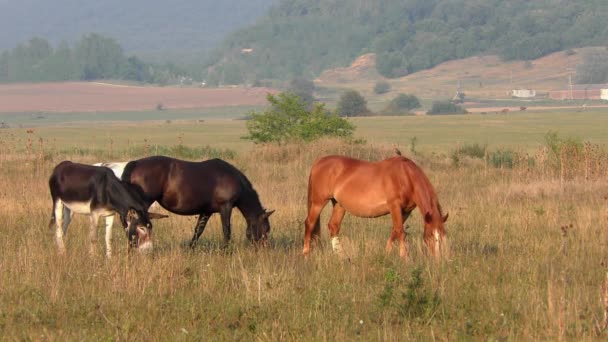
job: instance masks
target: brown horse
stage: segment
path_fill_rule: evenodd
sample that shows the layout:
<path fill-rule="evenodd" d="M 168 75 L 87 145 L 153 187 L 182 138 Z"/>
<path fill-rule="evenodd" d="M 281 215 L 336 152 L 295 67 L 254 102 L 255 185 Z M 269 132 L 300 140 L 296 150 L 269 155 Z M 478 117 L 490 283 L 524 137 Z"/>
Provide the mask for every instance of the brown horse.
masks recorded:
<path fill-rule="evenodd" d="M 341 252 L 338 236 L 341 222 L 346 212 L 361 217 L 379 217 L 390 213 L 392 217 L 392 231 L 386 246 L 387 253 L 391 251 L 394 240 L 398 239 L 400 246 L 400 257 L 407 257 L 407 252 L 403 224 L 413 210 L 418 207 L 424 218 L 425 225 L 424 240 L 432 255 L 436 256 L 441 253 L 441 246 L 446 234 L 444 224 L 448 215 L 443 216 L 434 188 L 424 173 L 413 161 L 399 155 L 379 162 L 368 162 L 342 156 L 327 156 L 316 161 L 311 169 L 308 188 L 308 215 L 305 221 L 304 255 L 309 255 L 311 238 L 318 238 L 320 234 L 319 214 L 331 199 L 333 206 L 333 211 L 328 225 L 333 249 L 337 252 Z"/>

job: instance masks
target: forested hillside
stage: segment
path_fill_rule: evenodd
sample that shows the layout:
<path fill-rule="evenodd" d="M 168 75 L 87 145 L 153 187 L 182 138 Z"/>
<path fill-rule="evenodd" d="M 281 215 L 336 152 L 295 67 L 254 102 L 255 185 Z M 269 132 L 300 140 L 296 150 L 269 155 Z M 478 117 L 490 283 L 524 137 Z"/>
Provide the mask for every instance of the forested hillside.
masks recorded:
<path fill-rule="evenodd" d="M 64 42 L 54 46 L 44 39 L 40 38 L 33 38 L 26 42 L 18 45 L 14 48 L 0 53 L 0 83 L 80 80 L 118 79 L 149 83 L 165 84 L 183 79 L 189 73 L 171 63 L 157 64 L 146 63 L 136 56 L 126 57 L 122 47 L 115 40 L 98 34 L 92 33 L 83 36 L 72 46 Z"/>
<path fill-rule="evenodd" d="M 0 51 L 10 49 L 34 37 L 43 38 L 55 46 L 64 40 L 71 44 L 86 34 L 95 32 L 114 39 L 130 54 L 135 54 L 146 59 L 182 61 L 192 62 L 200 60 L 202 55 L 217 44 L 227 34 L 235 29 L 249 25 L 257 18 L 266 13 L 270 5 L 278 0 L 175 0 L 171 1 L 153 0 L 51 0 L 0 0 Z"/>
<path fill-rule="evenodd" d="M 498 54 L 505 60 L 538 58 L 552 52 L 577 47 L 608 44 L 608 2 L 604 0 L 376 0 L 281 0 L 265 17 L 252 26 L 233 33 L 214 54 L 208 65 L 209 69 L 208 81 L 212 83 L 232 83 L 253 82 L 264 79 L 287 79 L 295 76 L 314 77 L 327 68 L 347 65 L 358 56 L 370 52 L 376 53 L 378 72 L 387 77 L 400 77 L 416 71 L 429 68 L 445 61 L 484 53 Z"/>

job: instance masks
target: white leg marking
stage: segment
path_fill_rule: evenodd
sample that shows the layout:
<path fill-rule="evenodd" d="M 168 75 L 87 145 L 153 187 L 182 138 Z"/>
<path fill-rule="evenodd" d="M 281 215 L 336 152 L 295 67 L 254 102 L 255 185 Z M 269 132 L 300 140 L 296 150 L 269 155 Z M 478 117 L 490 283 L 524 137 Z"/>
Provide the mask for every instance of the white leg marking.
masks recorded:
<path fill-rule="evenodd" d="M 339 240 L 339 236 L 335 236 L 331 238 L 331 242 L 333 251 L 339 254 L 343 254 L 343 250 Z"/>
<path fill-rule="evenodd" d="M 110 259 L 112 252 L 112 231 L 114 219 L 115 215 L 110 215 L 112 216 L 106 216 L 105 219 L 105 233 L 106 253 L 106 257 Z"/>
<path fill-rule="evenodd" d="M 55 204 L 54 212 L 56 228 L 56 241 L 60 254 L 65 254 L 65 247 L 63 239 L 64 231 L 63 215 L 64 211 L 64 206 L 62 200 L 57 200 Z M 67 231 L 67 224 L 69 224 L 69 219 L 65 226 Z"/>

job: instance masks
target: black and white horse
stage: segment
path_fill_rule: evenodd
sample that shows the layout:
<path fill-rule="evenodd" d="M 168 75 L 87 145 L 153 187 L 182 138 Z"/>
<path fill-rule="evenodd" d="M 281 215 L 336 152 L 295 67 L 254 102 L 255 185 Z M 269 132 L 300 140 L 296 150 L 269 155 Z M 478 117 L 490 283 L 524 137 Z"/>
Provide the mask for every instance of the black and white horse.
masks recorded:
<path fill-rule="evenodd" d="M 122 175 L 122 180 L 138 186 L 143 191 L 145 200 L 149 203 L 156 201 L 164 208 L 169 211 L 180 215 L 199 215 L 191 243 L 193 248 L 204 229 L 211 215 L 215 213 L 220 213 L 222 223 L 225 243 L 228 243 L 231 237 L 231 214 L 234 207 L 238 208 L 243 215 L 247 223 L 246 236 L 250 241 L 263 242 L 267 239 L 270 229 L 268 217 L 275 211 L 266 211 L 263 207 L 256 192 L 251 183 L 243 173 L 231 164 L 219 159 L 214 159 L 198 162 L 192 162 L 161 156 L 153 156 L 129 162 L 126 166 Z"/>
<path fill-rule="evenodd" d="M 139 248 L 140 251 L 150 250 L 152 246 L 152 225 L 149 218 L 159 218 L 167 216 L 148 213 L 146 204 L 139 189 L 117 178 L 110 168 L 74 163 L 69 161 L 63 161 L 55 167 L 49 181 L 49 186 L 53 204 L 52 216 L 49 226 L 56 225 L 56 240 L 60 253 L 65 253 L 65 247 L 63 239 L 74 213 L 90 215 L 90 233 L 89 233 L 91 253 L 95 253 L 96 231 L 100 216 L 106 218 L 106 231 L 105 235 L 106 247 L 106 256 L 110 257 L 112 253 L 111 246 L 113 215 L 118 213 L 127 234 L 129 242 L 129 247 Z"/>

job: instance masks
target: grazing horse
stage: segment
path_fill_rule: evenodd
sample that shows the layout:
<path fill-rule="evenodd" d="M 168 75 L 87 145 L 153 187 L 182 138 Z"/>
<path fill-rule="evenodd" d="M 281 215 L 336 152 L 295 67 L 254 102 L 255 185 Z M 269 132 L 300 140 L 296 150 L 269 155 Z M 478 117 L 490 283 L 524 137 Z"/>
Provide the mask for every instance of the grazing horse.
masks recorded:
<path fill-rule="evenodd" d="M 119 214 L 129 240 L 129 247 L 139 248 L 140 252 L 152 248 L 152 225 L 149 218 L 159 218 L 159 215 L 149 215 L 142 195 L 139 189 L 117 178 L 109 168 L 75 163 L 68 161 L 63 161 L 55 167 L 49 180 L 49 186 L 53 204 L 53 210 L 49 227 L 56 224 L 56 240 L 60 253 L 65 254 L 65 247 L 63 239 L 74 213 L 90 215 L 90 252 L 95 254 L 96 229 L 100 217 L 112 217 L 115 213 Z M 106 256 L 111 257 L 112 221 L 106 223 Z"/>
<path fill-rule="evenodd" d="M 329 229 L 333 250 L 340 253 L 341 249 L 338 237 L 341 222 L 346 212 L 359 217 L 379 217 L 390 213 L 392 217 L 392 231 L 386 246 L 387 253 L 391 251 L 394 240 L 398 239 L 400 246 L 400 256 L 406 258 L 407 254 L 403 224 L 413 210 L 418 207 L 424 218 L 425 225 L 424 240 L 432 255 L 438 254 L 445 235 L 444 224 L 448 215 L 442 216 L 440 205 L 432 185 L 421 169 L 413 161 L 398 155 L 379 162 L 367 162 L 343 156 L 327 156 L 316 161 L 310 171 L 308 190 L 308 213 L 305 223 L 305 230 L 303 254 L 309 255 L 311 238 L 318 238 L 320 234 L 319 214 L 331 199 L 333 209 L 329 223 Z"/>
<path fill-rule="evenodd" d="M 129 162 L 126 166 L 121 179 L 136 185 L 141 188 L 148 203 L 156 201 L 165 209 L 178 215 L 199 215 L 190 245 L 194 247 L 198 239 L 203 232 L 211 214 L 219 212 L 223 226 L 224 242 L 229 243 L 231 236 L 231 215 L 233 207 L 237 207 L 247 221 L 246 236 L 249 241 L 263 242 L 267 239 L 270 229 L 268 218 L 274 211 L 267 211 L 262 207 L 257 193 L 248 179 L 242 172 L 232 165 L 220 159 L 214 159 L 198 162 L 192 162 L 161 156 L 153 156 Z"/>
<path fill-rule="evenodd" d="M 106 163 L 96 163 L 92 165 L 97 166 L 102 166 L 110 168 L 116 176 L 117 178 L 121 179 L 125 168 L 128 163 L 129 162 L 110 162 Z M 160 209 L 160 205 L 156 202 L 154 202 L 148 209 L 148 211 L 154 210 L 158 210 Z M 108 216 L 110 217 L 106 217 L 106 224 L 108 224 L 108 220 L 111 218 L 113 222 L 113 216 Z"/>

